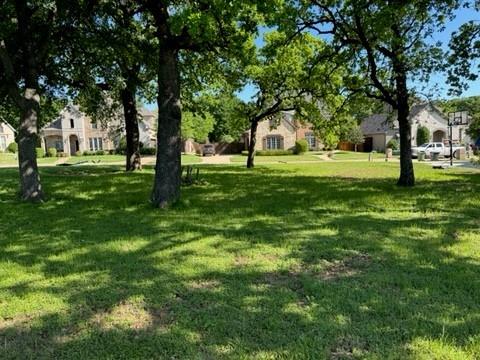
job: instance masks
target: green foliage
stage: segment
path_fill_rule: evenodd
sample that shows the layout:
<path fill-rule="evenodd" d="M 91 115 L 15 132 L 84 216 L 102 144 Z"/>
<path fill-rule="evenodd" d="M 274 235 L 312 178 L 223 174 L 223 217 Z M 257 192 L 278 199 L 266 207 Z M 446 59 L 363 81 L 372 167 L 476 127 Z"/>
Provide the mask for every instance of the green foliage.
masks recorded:
<path fill-rule="evenodd" d="M 453 33 L 450 43 L 450 54 L 448 58 L 449 67 L 448 68 L 448 82 L 451 86 L 449 94 L 461 95 L 461 93 L 469 88 L 469 82 L 478 79 L 478 71 L 480 71 L 480 64 L 478 60 L 480 57 L 480 24 L 476 21 L 471 21 L 462 25 L 459 30 Z M 480 11 L 480 3 L 477 1 L 477 11 Z"/>
<path fill-rule="evenodd" d="M 80 157 L 78 156 L 82 156 L 82 152 L 80 151 L 76 151 L 74 155 L 75 156 Z"/>
<path fill-rule="evenodd" d="M 182 123 L 181 125 L 182 137 L 184 140 L 189 139 L 193 139 L 198 142 L 203 143 L 208 139 L 208 135 L 213 129 L 215 121 L 214 117 L 209 113 L 193 113 L 187 111 L 182 114 Z"/>
<path fill-rule="evenodd" d="M 424 126 L 419 126 L 417 129 L 416 140 L 417 146 L 419 146 L 430 141 L 430 132 L 428 128 Z"/>
<path fill-rule="evenodd" d="M 344 141 L 346 141 L 356 145 L 362 144 L 365 141 L 363 133 L 360 127 L 356 125 L 349 128 L 346 133 L 341 139 Z"/>
<path fill-rule="evenodd" d="M 51 148 L 48 148 L 47 152 L 47 156 L 50 157 L 57 157 L 57 149 L 55 148 L 49 147 Z"/>
<path fill-rule="evenodd" d="M 107 153 L 103 150 L 97 150 L 96 152 L 95 150 L 95 155 L 99 155 L 101 156 L 106 154 Z"/>
<path fill-rule="evenodd" d="M 399 143 L 397 139 L 393 138 L 389 140 L 386 146 L 386 147 L 395 151 L 395 150 L 399 150 Z"/>
<path fill-rule="evenodd" d="M 300 155 L 306 153 L 308 150 L 308 142 L 304 139 L 300 139 L 295 142 L 295 153 Z"/>
<path fill-rule="evenodd" d="M 467 111 L 470 119 L 470 124 L 467 132 L 474 140 L 480 137 L 480 96 L 471 96 L 473 97 L 459 98 L 454 99 L 438 101 L 437 104 L 445 114 L 455 111 Z"/>
<path fill-rule="evenodd" d="M 43 148 L 39 147 L 35 149 L 36 153 L 36 157 L 38 158 L 42 158 L 45 157 L 46 153 L 45 155 L 45 150 Z"/>
<path fill-rule="evenodd" d="M 140 148 L 140 154 L 143 155 L 155 155 L 156 153 L 156 148 L 152 147 L 144 147 Z"/>
<path fill-rule="evenodd" d="M 119 141 L 116 150 L 118 154 L 122 154 L 124 155 L 126 154 L 127 146 L 126 137 L 124 136 L 122 136 Z"/>
<path fill-rule="evenodd" d="M 83 152 L 83 156 L 90 156 L 95 155 L 95 152 L 87 150 Z"/>
<path fill-rule="evenodd" d="M 8 151 L 6 152 L 13 153 L 17 153 L 18 151 L 18 144 L 15 142 L 13 142 L 9 144 L 6 149 Z"/>
<path fill-rule="evenodd" d="M 337 148 L 339 142 L 339 138 L 336 134 L 332 133 L 327 133 L 322 137 L 322 141 L 326 150 L 333 150 Z"/>

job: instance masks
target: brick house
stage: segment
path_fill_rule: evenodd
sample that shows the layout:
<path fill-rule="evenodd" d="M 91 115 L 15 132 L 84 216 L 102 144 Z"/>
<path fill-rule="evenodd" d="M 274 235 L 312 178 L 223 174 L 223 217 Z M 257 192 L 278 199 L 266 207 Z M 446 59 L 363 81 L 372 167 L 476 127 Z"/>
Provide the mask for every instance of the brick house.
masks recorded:
<path fill-rule="evenodd" d="M 7 147 L 12 143 L 15 141 L 15 130 L 8 122 L 0 120 L 0 152 L 2 152 L 6 151 Z"/>
<path fill-rule="evenodd" d="M 71 104 L 68 104 L 60 113 L 57 118 L 43 127 L 40 132 L 40 136 L 42 141 L 42 146 L 46 151 L 49 148 L 55 148 L 60 152 L 64 152 L 69 155 L 73 155 L 77 152 L 105 150 L 114 150 L 117 146 L 120 139 L 124 134 L 124 123 L 122 114 L 115 118 L 110 120 L 108 126 L 94 121 L 89 116 L 80 111 L 79 106 Z M 139 124 L 140 140 L 145 146 L 150 147 L 155 145 L 155 136 L 154 125 L 156 117 L 151 111 L 144 109 L 139 109 L 139 115 L 140 119 Z"/>
<path fill-rule="evenodd" d="M 363 120 L 360 126 L 366 141 L 363 145 L 363 151 L 369 152 L 373 150 L 383 152 L 391 139 L 399 139 L 399 125 L 394 114 L 386 111 L 385 113 L 377 114 L 372 115 Z M 425 103 L 412 106 L 409 119 L 412 127 L 412 147 L 417 145 L 416 135 L 418 127 L 423 126 L 428 128 L 430 132 L 430 142 L 444 142 L 448 140 L 449 131 L 448 126 L 448 119 L 438 108 L 429 103 Z M 455 126 L 452 130 L 452 135 L 454 143 L 468 143 L 470 140 L 466 134 L 467 126 Z"/>
<path fill-rule="evenodd" d="M 284 112 L 279 119 L 272 118 L 259 122 L 257 130 L 257 136 L 255 150 L 293 150 L 295 147 L 295 142 L 298 140 L 303 139 L 307 140 L 310 150 L 319 150 L 323 148 L 323 146 L 318 137 L 316 137 L 311 126 L 309 125 L 303 125 L 299 122 L 295 120 L 293 112 Z M 244 135 L 245 141 L 245 146 L 247 149 L 250 137 L 250 131 L 246 131 Z"/>

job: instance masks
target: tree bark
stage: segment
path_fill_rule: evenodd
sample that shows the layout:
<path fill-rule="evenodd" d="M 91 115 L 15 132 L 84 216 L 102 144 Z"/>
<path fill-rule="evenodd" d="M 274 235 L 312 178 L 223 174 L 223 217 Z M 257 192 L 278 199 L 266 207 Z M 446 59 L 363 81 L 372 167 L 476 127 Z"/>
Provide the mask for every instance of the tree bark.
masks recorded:
<path fill-rule="evenodd" d="M 140 140 L 136 105 L 135 92 L 132 88 L 127 87 L 121 90 L 121 96 L 124 112 L 126 136 L 126 171 L 133 171 L 142 169 L 140 151 Z"/>
<path fill-rule="evenodd" d="M 155 207 L 164 208 L 178 200 L 180 196 L 181 176 L 181 112 L 180 89 L 180 80 L 178 68 L 178 53 L 176 49 L 166 45 L 161 47 L 159 54 L 158 73 L 158 98 L 157 96 L 158 110 L 157 149 L 154 184 L 151 196 L 151 201 Z"/>
<path fill-rule="evenodd" d="M 247 168 L 254 168 L 254 157 L 255 151 L 256 139 L 258 124 L 258 120 L 255 119 L 251 121 L 250 138 L 248 151 Z"/>
<path fill-rule="evenodd" d="M 18 153 L 20 184 L 20 193 L 21 199 L 25 201 L 38 202 L 43 201 L 44 197 L 43 191 L 38 170 L 36 154 L 36 147 L 38 138 L 37 131 L 37 123 L 40 106 L 40 97 L 36 90 L 32 88 L 27 88 L 24 93 L 24 97 L 20 108 L 21 112 L 18 136 Z"/>
<path fill-rule="evenodd" d="M 398 65 L 396 71 L 397 74 L 396 79 L 397 101 L 398 105 L 397 112 L 397 117 L 399 125 L 400 137 L 400 176 L 396 185 L 409 187 L 414 186 L 415 182 L 414 171 L 412 160 L 411 145 L 411 125 L 409 119 L 410 108 L 409 107 L 409 96 L 407 86 L 406 74 Z"/>

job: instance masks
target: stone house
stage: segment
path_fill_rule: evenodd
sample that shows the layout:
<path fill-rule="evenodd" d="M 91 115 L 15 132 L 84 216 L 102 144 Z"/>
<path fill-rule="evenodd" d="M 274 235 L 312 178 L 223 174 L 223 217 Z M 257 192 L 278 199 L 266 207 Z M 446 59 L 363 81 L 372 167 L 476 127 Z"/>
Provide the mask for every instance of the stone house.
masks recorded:
<path fill-rule="evenodd" d="M 298 140 L 303 139 L 307 140 L 310 150 L 321 150 L 323 147 L 318 137 L 316 137 L 311 126 L 307 124 L 303 125 L 294 119 L 294 112 L 284 112 L 279 119 L 273 118 L 259 122 L 257 130 L 257 136 L 255 150 L 293 150 L 295 147 L 295 142 Z M 250 131 L 246 131 L 244 135 L 246 149 L 250 140 Z"/>
<path fill-rule="evenodd" d="M 373 150 L 383 152 L 391 139 L 395 139 L 399 140 L 399 125 L 393 113 L 384 112 L 386 113 L 372 115 L 363 120 L 360 126 L 365 138 L 362 151 L 369 152 Z M 412 128 L 412 147 L 417 145 L 416 135 L 418 127 L 423 126 L 428 128 L 430 132 L 430 142 L 448 142 L 449 136 L 448 119 L 439 109 L 430 103 L 413 105 L 410 112 L 410 120 Z M 452 138 L 454 143 L 465 143 L 471 141 L 466 134 L 467 126 L 455 126 L 452 130 Z"/>
<path fill-rule="evenodd" d="M 113 150 L 117 147 L 120 139 L 125 134 L 123 117 L 121 114 L 116 118 L 110 120 L 108 125 L 93 121 L 89 116 L 81 112 L 78 105 L 68 104 L 60 113 L 57 118 L 43 127 L 40 132 L 40 136 L 42 141 L 42 146 L 46 151 L 49 148 L 55 148 L 60 152 L 64 152 L 70 155 L 74 155 L 78 151 L 82 152 L 86 151 Z M 151 112 L 145 109 L 139 109 L 140 120 L 139 122 L 140 140 L 146 146 L 154 146 L 155 142 L 155 138 L 151 139 L 155 120 L 155 115 Z"/>
<path fill-rule="evenodd" d="M 5 152 L 7 148 L 10 144 L 11 143 L 15 142 L 15 130 L 8 122 L 0 120 L 0 152 Z"/>

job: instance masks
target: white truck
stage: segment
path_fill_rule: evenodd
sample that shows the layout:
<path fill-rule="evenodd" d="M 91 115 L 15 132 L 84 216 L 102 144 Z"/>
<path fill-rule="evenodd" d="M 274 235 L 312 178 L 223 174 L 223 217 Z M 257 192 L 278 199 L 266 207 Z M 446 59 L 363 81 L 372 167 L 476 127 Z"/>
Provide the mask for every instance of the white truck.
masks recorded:
<path fill-rule="evenodd" d="M 443 142 L 433 142 L 431 143 L 426 143 L 416 147 L 412 147 L 412 157 L 417 159 L 419 152 L 423 152 L 427 158 L 430 158 L 432 153 L 438 153 L 444 157 L 450 157 L 450 146 L 446 146 Z M 452 149 L 454 157 L 458 156 L 457 155 L 457 151 L 461 149 L 465 150 L 465 146 L 459 146 L 453 145 L 453 149 Z"/>

